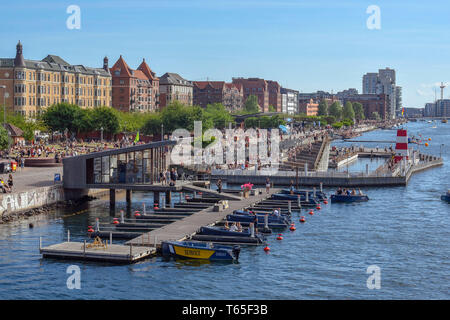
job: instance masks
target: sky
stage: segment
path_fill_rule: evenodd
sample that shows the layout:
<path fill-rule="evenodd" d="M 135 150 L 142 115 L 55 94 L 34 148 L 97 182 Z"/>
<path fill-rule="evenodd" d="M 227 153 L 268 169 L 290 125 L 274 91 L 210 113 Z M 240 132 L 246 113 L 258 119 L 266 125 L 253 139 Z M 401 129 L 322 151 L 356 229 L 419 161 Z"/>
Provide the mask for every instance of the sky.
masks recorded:
<path fill-rule="evenodd" d="M 15 44 L 22 41 L 25 59 L 39 60 L 50 54 L 58 55 L 71 64 L 81 64 L 91 67 L 102 67 L 103 57 L 108 55 L 111 67 L 121 54 L 131 68 L 137 68 L 144 57 L 158 77 L 167 72 L 174 72 L 191 81 L 210 80 L 231 81 L 231 77 L 256 77 L 278 81 L 282 86 L 305 93 L 320 90 L 336 92 L 355 87 L 362 94 L 362 75 L 388 67 L 396 70 L 397 84 L 403 87 L 403 107 L 423 107 L 425 103 L 434 101 L 435 91 L 441 81 L 450 85 L 450 18 L 450 0 L 409 1 L 399 0 L 278 0 L 78 0 L 56 0 L 50 1 L 16 0 L 3 2 L 0 8 L 0 58 L 15 57 Z M 66 22 L 72 16 L 66 10 L 71 4 L 80 7 L 80 29 L 69 29 Z M 380 29 L 368 29 L 367 22 L 373 14 L 365 12 L 372 4 L 380 8 Z M 450 98 L 450 86 L 444 93 L 444 98 Z"/>

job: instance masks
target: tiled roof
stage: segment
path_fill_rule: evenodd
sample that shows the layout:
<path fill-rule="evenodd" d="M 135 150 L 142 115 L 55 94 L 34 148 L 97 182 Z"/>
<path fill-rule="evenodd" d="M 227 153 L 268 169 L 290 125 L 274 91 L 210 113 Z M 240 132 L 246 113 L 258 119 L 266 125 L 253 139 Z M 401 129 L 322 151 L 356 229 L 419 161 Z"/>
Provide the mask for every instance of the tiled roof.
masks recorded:
<path fill-rule="evenodd" d="M 175 73 L 165 73 L 164 75 L 160 77 L 160 85 L 168 84 L 181 85 L 189 86 L 193 86 L 192 82 L 187 80 L 183 78 L 179 75 Z"/>
<path fill-rule="evenodd" d="M 146 62 L 144 58 L 142 62 L 137 69 L 140 70 L 146 75 L 149 80 L 160 80 L 155 76 L 157 75 L 153 72 L 152 71 Z"/>
<path fill-rule="evenodd" d="M 23 136 L 23 130 L 22 130 L 12 124 L 6 123 L 2 125 L 4 126 L 4 128 L 9 132 L 10 136 L 15 137 L 19 137 Z"/>
<path fill-rule="evenodd" d="M 225 82 L 223 81 L 195 81 L 193 82 L 194 86 L 195 86 L 200 89 L 203 90 L 208 86 L 214 89 L 223 89 Z"/>

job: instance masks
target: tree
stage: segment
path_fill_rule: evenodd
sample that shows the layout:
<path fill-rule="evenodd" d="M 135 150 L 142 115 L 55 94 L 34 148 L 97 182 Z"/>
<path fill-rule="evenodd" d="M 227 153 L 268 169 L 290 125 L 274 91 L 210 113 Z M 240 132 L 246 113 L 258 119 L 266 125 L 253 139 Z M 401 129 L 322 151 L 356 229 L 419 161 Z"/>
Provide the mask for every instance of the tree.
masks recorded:
<path fill-rule="evenodd" d="M 8 148 L 11 142 L 11 140 L 6 129 L 2 126 L 0 126 L 0 150 L 4 150 Z"/>
<path fill-rule="evenodd" d="M 152 135 L 161 134 L 161 130 L 162 118 L 160 113 L 153 113 L 155 114 L 150 114 L 147 118 L 145 123 L 141 129 L 144 134 L 147 135 Z"/>
<path fill-rule="evenodd" d="M 328 114 L 328 105 L 327 101 L 323 99 L 319 104 L 318 109 L 318 116 L 327 116 Z"/>
<path fill-rule="evenodd" d="M 271 112 L 276 112 L 276 110 L 274 106 L 270 105 L 269 104 L 268 111 Z"/>
<path fill-rule="evenodd" d="M 380 121 L 381 119 L 381 118 L 378 112 L 374 111 L 374 113 L 373 111 L 371 117 L 373 120 Z"/>
<path fill-rule="evenodd" d="M 260 112 L 260 107 L 258 104 L 258 99 L 256 95 L 249 95 L 244 105 L 244 111 L 250 114 L 252 113 L 256 113 Z"/>
<path fill-rule="evenodd" d="M 50 106 L 44 113 L 42 119 L 44 123 L 50 130 L 55 131 L 64 132 L 66 128 L 70 132 L 77 132 L 78 130 L 77 125 L 74 121 L 79 114 L 80 107 L 76 105 L 72 104 L 64 103 L 61 103 Z"/>
<path fill-rule="evenodd" d="M 352 103 L 349 101 L 347 101 L 344 106 L 342 114 L 343 114 L 343 118 L 348 119 L 353 119 L 355 118 L 355 114 Z"/>
<path fill-rule="evenodd" d="M 353 108 L 355 113 L 355 118 L 358 120 L 364 120 L 365 118 L 363 105 L 362 104 L 358 102 L 354 102 L 353 104 Z"/>
<path fill-rule="evenodd" d="M 336 101 L 330 106 L 329 111 L 329 115 L 334 116 L 336 120 L 340 120 L 342 117 L 342 107 L 338 101 Z"/>
<path fill-rule="evenodd" d="M 114 134 L 118 132 L 120 128 L 119 121 L 118 117 L 115 111 L 110 107 L 103 106 L 94 108 L 91 112 L 92 112 L 91 117 L 93 125 L 93 129 L 100 130 L 102 127 L 104 131 L 108 133 Z"/>
<path fill-rule="evenodd" d="M 226 127 L 229 123 L 233 123 L 234 121 L 233 117 L 231 115 L 225 108 L 221 103 L 216 103 L 212 104 L 208 104 L 205 110 L 205 117 L 209 118 L 212 120 L 214 128 L 222 129 Z"/>

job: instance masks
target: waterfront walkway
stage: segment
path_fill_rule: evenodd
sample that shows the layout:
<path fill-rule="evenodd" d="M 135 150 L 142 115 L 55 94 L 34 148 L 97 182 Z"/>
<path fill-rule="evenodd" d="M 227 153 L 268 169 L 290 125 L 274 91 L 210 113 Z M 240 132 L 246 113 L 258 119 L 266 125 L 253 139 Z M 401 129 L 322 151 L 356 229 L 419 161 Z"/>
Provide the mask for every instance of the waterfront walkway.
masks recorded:
<path fill-rule="evenodd" d="M 63 167 L 45 167 L 41 168 L 37 167 L 25 167 L 24 169 L 18 168 L 16 172 L 12 174 L 14 183 L 13 192 L 21 192 L 30 190 L 38 188 L 51 186 L 55 184 L 54 179 L 55 173 L 59 173 L 62 181 L 62 177 Z M 2 174 L 2 179 L 6 182 L 9 174 Z"/>
<path fill-rule="evenodd" d="M 160 247 L 162 241 L 172 241 L 183 240 L 197 232 L 201 226 L 211 225 L 221 221 L 229 214 L 232 214 L 234 210 L 238 210 L 261 201 L 280 191 L 280 189 L 271 189 L 268 195 L 265 189 L 261 193 L 238 201 L 228 201 L 228 207 L 222 211 L 216 212 L 213 211 L 213 206 L 210 207 L 195 213 L 182 219 L 157 229 L 144 234 L 125 243 L 134 246 Z"/>

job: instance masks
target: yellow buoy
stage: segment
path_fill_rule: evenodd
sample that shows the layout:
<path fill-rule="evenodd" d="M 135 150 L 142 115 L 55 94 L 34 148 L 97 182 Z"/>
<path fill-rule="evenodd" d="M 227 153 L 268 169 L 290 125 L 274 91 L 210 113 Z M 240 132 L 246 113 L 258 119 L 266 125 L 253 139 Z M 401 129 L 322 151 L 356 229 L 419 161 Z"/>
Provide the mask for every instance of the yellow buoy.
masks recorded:
<path fill-rule="evenodd" d="M 431 141 L 431 138 L 429 138 L 428 141 Z"/>
<path fill-rule="evenodd" d="M 427 148 L 429 144 L 427 143 L 425 143 L 425 145 Z"/>

